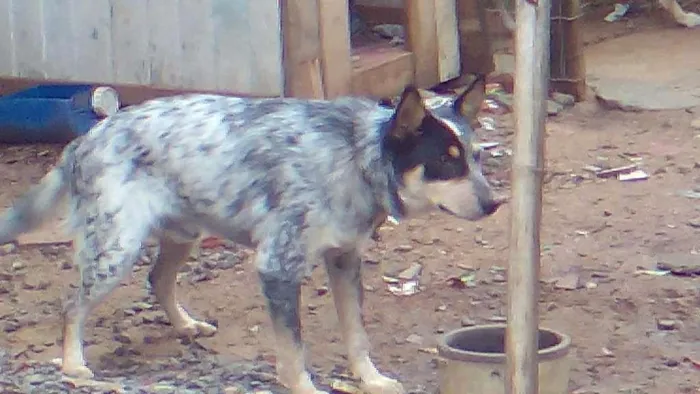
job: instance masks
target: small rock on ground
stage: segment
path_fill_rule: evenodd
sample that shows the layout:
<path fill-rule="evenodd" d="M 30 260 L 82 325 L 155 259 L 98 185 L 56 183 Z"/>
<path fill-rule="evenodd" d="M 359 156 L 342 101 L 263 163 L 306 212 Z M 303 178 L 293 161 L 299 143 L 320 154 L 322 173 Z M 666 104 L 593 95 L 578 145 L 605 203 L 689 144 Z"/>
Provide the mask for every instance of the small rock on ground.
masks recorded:
<path fill-rule="evenodd" d="M 691 128 L 695 129 L 696 130 L 700 130 L 700 118 L 698 118 L 691 121 Z"/>

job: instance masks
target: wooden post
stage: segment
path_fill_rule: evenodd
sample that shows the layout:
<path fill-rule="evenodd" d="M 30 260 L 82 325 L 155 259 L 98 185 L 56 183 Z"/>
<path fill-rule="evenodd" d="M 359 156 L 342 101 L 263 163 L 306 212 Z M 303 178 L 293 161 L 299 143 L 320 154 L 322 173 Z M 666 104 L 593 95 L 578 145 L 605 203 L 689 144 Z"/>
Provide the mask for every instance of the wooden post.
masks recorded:
<path fill-rule="evenodd" d="M 282 37 L 283 46 L 284 90 L 284 95 L 303 98 L 324 98 L 320 55 L 321 51 L 319 24 L 319 13 L 318 0 L 280 0 L 281 9 Z"/>
<path fill-rule="evenodd" d="M 348 0 L 318 0 L 319 8 L 321 51 L 322 77 L 325 97 L 329 99 L 350 94 L 352 75 L 351 46 L 350 42 Z"/>
<path fill-rule="evenodd" d="M 460 73 L 459 35 L 456 0 L 435 0 L 436 20 L 436 26 L 438 53 L 439 82 L 443 82 L 458 77 Z"/>
<path fill-rule="evenodd" d="M 541 215 L 546 103 L 549 69 L 550 0 L 517 0 L 515 46 L 515 84 L 514 88 L 516 131 L 512 169 L 512 187 L 510 252 L 508 276 L 508 305 L 506 337 L 507 370 L 506 394 L 537 394 L 539 389 L 538 378 L 538 312 L 540 257 L 540 227 Z"/>
<path fill-rule="evenodd" d="M 458 0 L 457 4 L 458 24 L 460 52 L 460 72 L 463 74 L 472 73 L 489 74 L 495 70 L 493 51 L 493 30 L 487 22 L 486 13 L 484 6 L 484 0 Z"/>
<path fill-rule="evenodd" d="M 585 64 L 583 50 L 583 40 L 580 27 L 582 12 L 579 0 L 552 0 L 551 12 L 550 77 L 550 86 L 553 90 L 573 95 L 577 101 L 584 100 L 586 95 Z"/>
<path fill-rule="evenodd" d="M 439 83 L 438 39 L 437 34 L 436 19 L 435 0 L 405 0 L 407 46 L 409 51 L 413 52 L 415 65 L 415 83 L 418 87 L 427 88 Z"/>

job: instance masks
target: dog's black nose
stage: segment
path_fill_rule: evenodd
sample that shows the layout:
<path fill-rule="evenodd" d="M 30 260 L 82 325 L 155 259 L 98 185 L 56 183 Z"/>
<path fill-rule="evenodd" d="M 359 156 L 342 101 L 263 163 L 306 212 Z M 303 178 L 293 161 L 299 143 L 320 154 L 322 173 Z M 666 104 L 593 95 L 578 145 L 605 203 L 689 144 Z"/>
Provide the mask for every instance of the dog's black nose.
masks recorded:
<path fill-rule="evenodd" d="M 504 201 L 500 199 L 489 199 L 489 200 L 481 202 L 481 206 L 482 210 L 486 215 L 490 215 L 494 213 L 503 203 Z"/>

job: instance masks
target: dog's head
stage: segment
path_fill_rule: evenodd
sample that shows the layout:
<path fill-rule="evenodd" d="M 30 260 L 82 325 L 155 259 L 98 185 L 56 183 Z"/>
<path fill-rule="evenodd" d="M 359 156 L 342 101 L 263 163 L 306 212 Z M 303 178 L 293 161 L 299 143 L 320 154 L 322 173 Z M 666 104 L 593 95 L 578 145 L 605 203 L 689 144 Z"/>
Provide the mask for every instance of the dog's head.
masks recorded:
<path fill-rule="evenodd" d="M 398 185 L 398 194 L 408 214 L 415 214 L 434 209 L 439 209 L 455 216 L 471 220 L 477 220 L 494 213 L 503 202 L 502 198 L 497 198 L 483 174 L 480 160 L 481 150 L 474 144 L 472 128 L 485 94 L 485 80 L 478 76 L 463 93 L 451 98 L 440 96 L 425 99 L 416 88 L 409 86 L 404 91 L 395 107 L 386 136 L 385 147 L 392 157 L 394 169 Z"/>

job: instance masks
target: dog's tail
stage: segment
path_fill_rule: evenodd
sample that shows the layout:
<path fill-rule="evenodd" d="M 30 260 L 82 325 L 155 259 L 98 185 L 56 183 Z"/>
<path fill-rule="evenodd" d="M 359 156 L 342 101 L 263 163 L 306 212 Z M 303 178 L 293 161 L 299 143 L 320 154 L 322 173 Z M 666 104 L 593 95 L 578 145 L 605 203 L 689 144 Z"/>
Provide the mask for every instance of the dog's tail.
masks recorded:
<path fill-rule="evenodd" d="M 0 215 L 0 245 L 15 241 L 18 236 L 32 230 L 37 227 L 53 213 L 67 192 L 69 184 L 69 177 L 73 167 L 75 150 L 79 144 L 76 139 L 65 148 L 59 161 L 54 168 L 43 177 L 39 184 L 35 185 L 23 196 L 13 203 L 11 207 Z"/>

